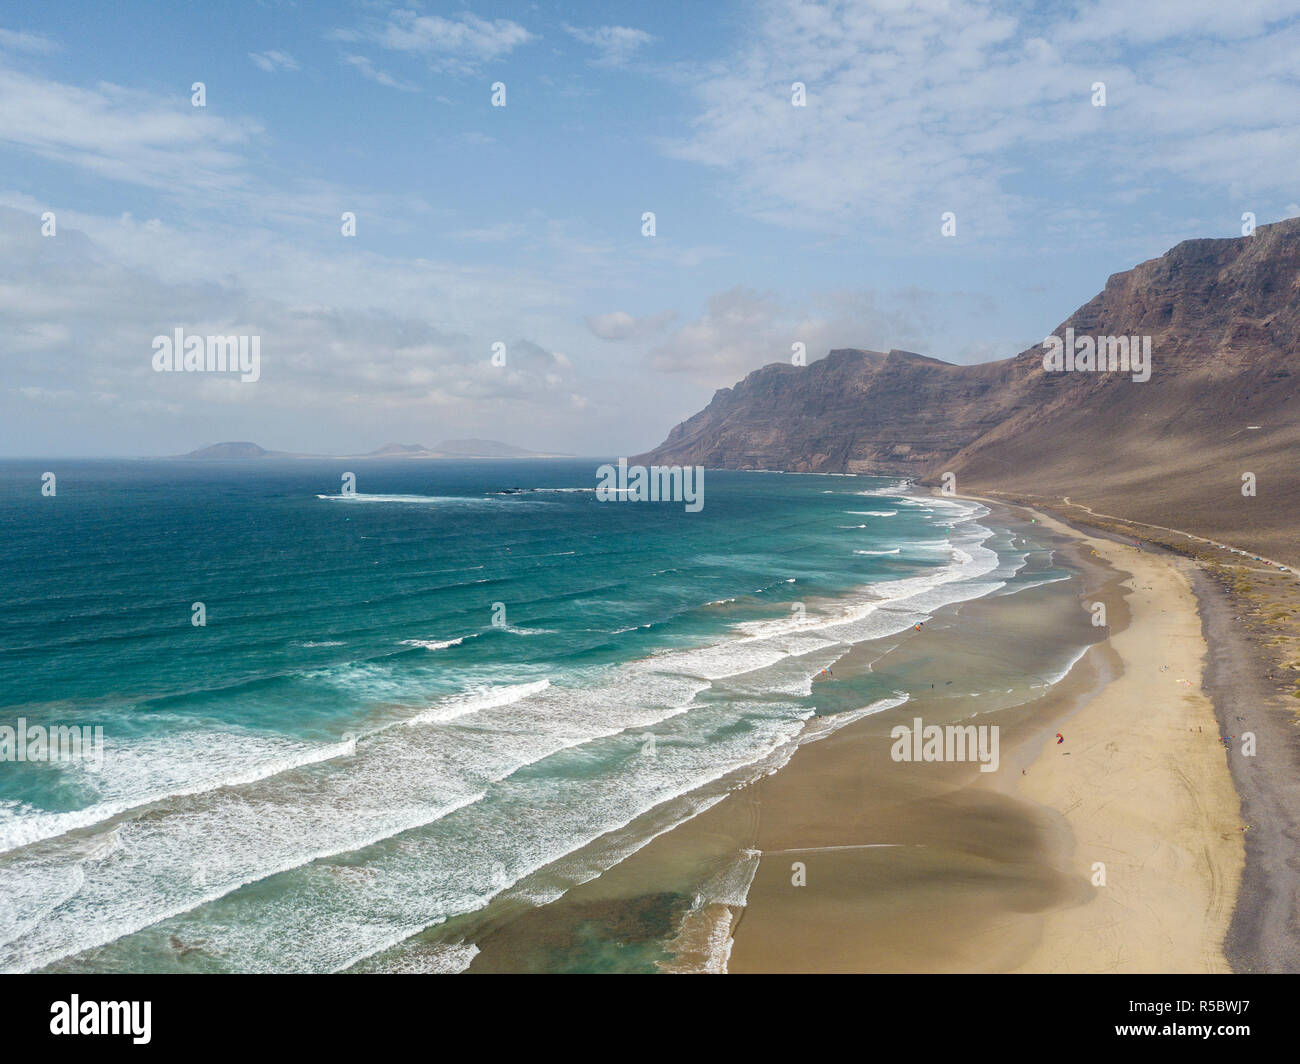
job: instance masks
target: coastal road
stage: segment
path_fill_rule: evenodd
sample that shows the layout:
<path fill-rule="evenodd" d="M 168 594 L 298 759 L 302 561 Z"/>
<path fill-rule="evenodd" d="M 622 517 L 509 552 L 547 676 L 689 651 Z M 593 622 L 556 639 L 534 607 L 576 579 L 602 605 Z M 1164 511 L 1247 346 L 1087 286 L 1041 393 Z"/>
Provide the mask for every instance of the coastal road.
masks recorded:
<path fill-rule="evenodd" d="M 1083 510 L 1092 516 L 1174 533 L 1189 539 L 1264 562 L 1282 571 L 1291 573 L 1299 581 L 1300 574 L 1294 572 L 1291 568 L 1276 560 L 1257 555 L 1239 548 L 1190 533 L 1186 531 L 1123 517 L 1098 512 L 1084 504 L 1072 502 L 1068 496 L 1062 496 L 1063 504 Z"/>

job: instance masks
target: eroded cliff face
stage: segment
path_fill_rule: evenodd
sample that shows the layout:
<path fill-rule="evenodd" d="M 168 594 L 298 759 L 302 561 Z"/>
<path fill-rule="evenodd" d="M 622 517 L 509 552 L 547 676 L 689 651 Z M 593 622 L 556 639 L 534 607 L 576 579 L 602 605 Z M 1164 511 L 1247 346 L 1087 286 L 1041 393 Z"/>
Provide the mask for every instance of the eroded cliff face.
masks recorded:
<path fill-rule="evenodd" d="M 1273 555 L 1300 562 L 1300 230 L 1300 219 L 1258 229 L 1251 238 L 1188 241 L 1157 259 L 1112 277 L 1103 292 L 1063 323 L 1077 334 L 1151 336 L 1152 370 L 1145 384 L 1119 373 L 1044 373 L 1041 348 L 1030 349 L 1014 359 L 1022 409 L 941 463 L 964 487 L 1072 498 L 1098 510 L 1248 544 Z M 1254 474 L 1256 495 L 1242 494 L 1244 475 Z"/>
<path fill-rule="evenodd" d="M 636 459 L 644 463 L 913 475 L 934 483 L 944 471 L 957 475 L 959 488 L 1071 497 L 1105 511 L 1210 534 L 1249 529 L 1262 549 L 1287 541 L 1293 558 L 1300 511 L 1300 421 L 1297 397 L 1300 363 L 1300 218 L 1259 228 L 1252 237 L 1185 241 L 1163 256 L 1111 277 L 1104 290 L 1055 329 L 1053 335 L 1150 337 L 1152 374 L 1144 383 L 1123 372 L 1045 372 L 1041 345 L 999 362 L 960 367 L 912 353 L 839 350 L 805 367 L 775 364 L 756 371 L 733 388 L 720 390 L 706 409 L 675 428 L 657 449 Z M 1257 496 L 1240 493 L 1244 473 L 1256 474 Z"/>
<path fill-rule="evenodd" d="M 802 368 L 778 363 L 756 371 L 732 388 L 718 391 L 706 409 L 673 429 L 661 447 L 638 460 L 735 468 L 839 472 L 883 472 L 919 475 L 932 463 L 961 449 L 997 424 L 1002 407 L 998 391 L 1005 388 L 1006 363 L 975 367 L 960 367 L 904 351 L 879 352 L 844 349 Z"/>

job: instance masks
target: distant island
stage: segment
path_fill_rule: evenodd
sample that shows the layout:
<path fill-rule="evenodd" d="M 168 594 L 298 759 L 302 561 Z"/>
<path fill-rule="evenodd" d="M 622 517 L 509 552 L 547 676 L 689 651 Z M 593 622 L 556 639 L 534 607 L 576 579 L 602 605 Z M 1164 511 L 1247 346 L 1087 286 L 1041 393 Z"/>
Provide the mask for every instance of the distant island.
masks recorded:
<path fill-rule="evenodd" d="M 252 442 L 234 441 L 217 443 L 174 457 L 189 460 L 236 460 L 270 458 L 339 458 L 351 460 L 391 458 L 434 459 L 467 459 L 512 458 L 531 459 L 572 457 L 564 454 L 532 451 L 496 441 L 479 439 L 453 439 L 442 441 L 431 448 L 421 444 L 388 443 L 371 452 L 360 454 L 326 455 L 268 450 Z"/>

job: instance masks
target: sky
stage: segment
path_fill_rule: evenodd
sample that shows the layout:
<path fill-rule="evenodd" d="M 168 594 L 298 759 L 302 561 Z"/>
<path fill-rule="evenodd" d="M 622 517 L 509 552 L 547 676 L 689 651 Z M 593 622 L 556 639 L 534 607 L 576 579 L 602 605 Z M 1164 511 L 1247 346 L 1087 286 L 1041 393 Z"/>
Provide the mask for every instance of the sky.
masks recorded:
<path fill-rule="evenodd" d="M 1119 273 L 1189 238 L 1240 236 L 1246 211 L 1262 225 L 1300 212 L 1300 0 L 1094 0 L 1041 3 L 954 0 L 397 4 L 373 0 L 199 4 L 6 0 L 0 17 L 0 456 L 167 456 L 223 440 L 251 440 L 273 450 L 337 454 L 471 436 L 588 457 L 644 452 L 722 389 L 804 344 L 810 362 L 839 347 L 911 350 L 960 364 L 1009 357 L 1035 344 Z M 258 337 L 261 375 L 157 372 L 154 337 L 184 334 Z"/>

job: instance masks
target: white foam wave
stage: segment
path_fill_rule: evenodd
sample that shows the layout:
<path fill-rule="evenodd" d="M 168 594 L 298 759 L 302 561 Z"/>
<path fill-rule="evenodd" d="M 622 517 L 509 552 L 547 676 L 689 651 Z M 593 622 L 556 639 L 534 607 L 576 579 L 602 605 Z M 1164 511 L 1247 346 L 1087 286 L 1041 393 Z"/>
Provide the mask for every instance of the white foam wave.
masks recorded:
<path fill-rule="evenodd" d="M 24 811 L 18 816 L 12 808 L 0 808 L 0 854 L 74 831 L 90 828 L 122 814 L 169 799 L 189 797 L 224 788 L 247 785 L 296 769 L 351 755 L 355 747 L 355 738 L 331 744 L 309 744 L 281 737 L 268 737 L 236 731 L 197 732 L 121 745 L 105 740 L 105 766 L 99 780 L 108 797 L 82 809 L 66 812 Z"/>
<path fill-rule="evenodd" d="M 458 974 L 467 970 L 480 951 L 474 943 L 441 943 L 432 945 L 423 945 L 419 948 L 404 952 L 397 958 L 383 965 L 380 970 L 389 974 Z"/>
<path fill-rule="evenodd" d="M 357 493 L 317 494 L 317 499 L 331 502 L 353 504 L 384 504 L 462 506 L 477 507 L 502 505 L 508 501 L 513 505 L 549 506 L 554 504 L 541 499 L 519 497 L 523 493 L 491 493 L 473 496 L 438 496 L 411 494 Z"/>
<path fill-rule="evenodd" d="M 69 843 L 0 863 L 0 889 L 17 880 L 33 891 L 32 910 L 58 914 L 23 929 L 0 950 L 0 967 L 32 967 L 166 920 L 153 934 L 179 933 L 182 940 L 208 936 L 225 963 L 248 970 L 333 970 L 455 914 L 475 911 L 503 888 L 670 801 L 779 769 L 798 746 L 857 718 L 850 713 L 812 719 L 807 705 L 772 693 L 803 690 L 800 671 L 812 670 L 838 646 L 909 627 L 917 613 L 1002 585 L 978 580 L 996 565 L 997 555 L 981 545 L 988 530 L 961 526 L 976 510 L 959 514 L 952 559 L 929 573 L 872 586 L 826 615 L 737 626 L 732 637 L 713 646 L 665 652 L 615 668 L 595 667 L 560 686 L 541 679 L 468 691 L 436 703 L 404 728 L 390 727 L 362 738 L 346 765 L 286 773 L 124 823 L 120 844 L 92 860 Z M 346 688 L 390 682 L 391 670 L 317 670 L 317 677 Z M 764 692 L 760 697 L 701 702 L 695 698 L 715 681 L 735 677 L 734 687 Z M 254 913 L 228 892 L 271 875 L 281 876 Z M 592 759 L 625 750 L 627 759 L 618 772 L 590 773 Z M 361 865 L 332 863 L 327 858 L 381 841 Z M 652 726 L 660 739 L 656 757 L 640 757 L 641 733 Z M 553 757 L 557 764 L 545 772 L 519 770 Z M 193 882 L 196 863 L 205 881 Z"/>
<path fill-rule="evenodd" d="M 442 641 L 410 639 L 401 641 L 401 645 L 421 647 L 431 651 L 445 649 L 459 645 L 463 643 L 466 637 L 462 636 L 449 640 Z"/>
<path fill-rule="evenodd" d="M 464 503 L 480 501 L 476 498 L 449 496 L 429 496 L 406 494 L 374 494 L 350 493 L 333 495 L 317 494 L 317 498 L 322 500 L 355 504 L 366 503 L 400 503 L 421 504 Z"/>
<path fill-rule="evenodd" d="M 1023 583 L 1015 584 L 1009 584 L 998 593 L 1002 596 L 1015 595 L 1020 592 L 1072 579 L 1068 573 L 1047 578 L 1036 580 L 1029 580 Z"/>
<path fill-rule="evenodd" d="M 407 726 L 446 722 L 485 710 L 506 706 L 547 690 L 550 686 L 550 679 L 515 685 L 490 687 L 454 696 L 402 723 Z"/>

